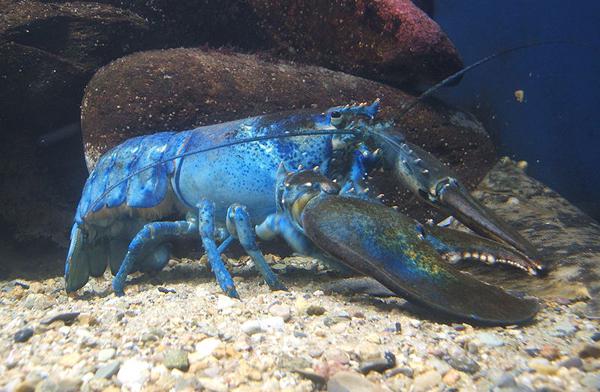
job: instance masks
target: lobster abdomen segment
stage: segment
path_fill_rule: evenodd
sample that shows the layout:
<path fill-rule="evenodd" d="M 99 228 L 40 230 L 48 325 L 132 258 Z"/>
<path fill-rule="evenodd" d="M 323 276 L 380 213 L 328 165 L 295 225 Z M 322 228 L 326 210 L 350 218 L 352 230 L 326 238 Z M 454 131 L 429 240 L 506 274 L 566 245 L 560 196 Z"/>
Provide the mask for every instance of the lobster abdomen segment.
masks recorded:
<path fill-rule="evenodd" d="M 150 208 L 158 206 L 165 198 L 170 185 L 170 180 L 175 168 L 175 163 L 168 159 L 178 153 L 185 145 L 190 136 L 190 132 L 163 132 L 156 134 L 132 138 L 112 149 L 101 158 L 85 184 L 75 218 L 76 223 L 83 225 L 89 216 L 106 208 L 111 209 L 125 205 L 132 208 Z M 149 168 L 133 176 L 131 175 L 147 167 Z M 159 164 L 163 159 L 168 161 Z"/>

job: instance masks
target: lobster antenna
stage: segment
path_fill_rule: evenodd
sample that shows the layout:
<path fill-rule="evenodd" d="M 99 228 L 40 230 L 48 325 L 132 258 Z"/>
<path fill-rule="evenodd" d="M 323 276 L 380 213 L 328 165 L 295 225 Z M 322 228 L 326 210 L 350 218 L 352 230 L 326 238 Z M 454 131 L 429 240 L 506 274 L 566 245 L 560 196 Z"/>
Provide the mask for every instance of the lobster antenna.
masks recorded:
<path fill-rule="evenodd" d="M 110 186 L 90 205 L 89 209 L 94 209 L 98 203 L 102 201 L 107 195 L 115 189 L 135 176 L 145 171 L 174 160 L 201 153 L 246 143 L 292 137 L 310 136 L 341 135 L 356 134 L 357 132 L 350 129 L 346 130 L 340 129 L 330 130 L 312 130 L 301 132 L 289 132 L 287 131 L 280 135 L 269 135 L 259 136 L 235 140 L 230 142 L 209 147 L 202 149 L 189 151 L 178 154 L 147 165 L 142 167 Z"/>
<path fill-rule="evenodd" d="M 496 52 L 481 59 L 471 64 L 451 75 L 429 88 L 402 108 L 397 118 L 397 120 L 401 119 L 419 103 L 426 98 L 431 96 L 435 92 L 453 82 L 468 72 L 498 57 L 520 50 L 534 47 L 565 44 L 589 47 L 590 45 L 561 40 L 555 41 L 548 41 L 531 43 L 509 48 Z"/>

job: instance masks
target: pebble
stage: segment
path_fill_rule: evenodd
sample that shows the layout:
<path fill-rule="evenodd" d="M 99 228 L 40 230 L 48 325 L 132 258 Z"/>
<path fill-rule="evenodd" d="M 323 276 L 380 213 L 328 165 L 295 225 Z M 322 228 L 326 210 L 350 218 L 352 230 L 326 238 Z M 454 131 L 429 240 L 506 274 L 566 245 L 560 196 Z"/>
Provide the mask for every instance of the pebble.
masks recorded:
<path fill-rule="evenodd" d="M 566 321 L 562 321 L 562 322 L 557 323 L 554 327 L 553 331 L 551 331 L 550 335 L 557 337 L 566 337 L 574 334 L 577 330 L 576 326 L 570 322 Z"/>
<path fill-rule="evenodd" d="M 590 391 L 599 391 L 600 389 L 600 375 L 596 374 L 588 374 L 583 377 L 582 381 L 581 381 L 584 387 L 586 387 Z"/>
<path fill-rule="evenodd" d="M 33 335 L 35 331 L 31 328 L 27 327 L 16 332 L 14 336 L 14 341 L 17 342 L 25 342 L 29 340 Z"/>
<path fill-rule="evenodd" d="M 318 316 L 323 315 L 326 311 L 326 310 L 323 306 L 317 305 L 311 305 L 306 308 L 306 314 L 312 316 Z"/>
<path fill-rule="evenodd" d="M 205 389 L 212 392 L 227 392 L 229 389 L 226 384 L 216 379 L 206 378 L 199 378 L 198 380 L 201 386 Z"/>
<path fill-rule="evenodd" d="M 373 392 L 381 389 L 376 385 L 368 380 L 362 375 L 358 373 L 349 371 L 341 371 L 332 376 L 327 383 L 327 392 Z"/>
<path fill-rule="evenodd" d="M 583 347 L 579 352 L 579 357 L 582 358 L 600 358 L 600 345 L 596 344 L 587 344 L 583 346 Z"/>
<path fill-rule="evenodd" d="M 211 337 L 204 339 L 200 342 L 195 345 L 195 353 L 190 354 L 189 358 L 191 362 L 196 362 L 201 360 L 212 355 L 213 353 L 222 343 L 220 339 Z"/>
<path fill-rule="evenodd" d="M 217 299 L 216 304 L 217 309 L 222 310 L 228 309 L 233 307 L 237 305 L 239 302 L 226 295 L 218 295 Z"/>
<path fill-rule="evenodd" d="M 104 365 L 99 367 L 96 372 L 94 376 L 94 377 L 99 378 L 109 379 L 119 371 L 121 365 L 121 361 L 116 360 Z"/>
<path fill-rule="evenodd" d="M 489 347 L 500 347 L 504 345 L 506 343 L 501 338 L 494 334 L 490 333 L 483 332 L 481 333 L 476 334 L 476 335 L 477 340 L 484 345 L 488 346 Z"/>
<path fill-rule="evenodd" d="M 48 325 L 56 321 L 62 321 L 66 324 L 73 322 L 80 314 L 80 312 L 68 312 L 66 313 L 61 313 L 54 315 L 48 317 L 40 321 L 41 324 Z"/>
<path fill-rule="evenodd" d="M 445 361 L 453 368 L 464 373 L 473 374 L 479 371 L 480 367 L 478 363 L 466 355 L 463 350 L 457 351 L 448 356 L 446 356 Z"/>
<path fill-rule="evenodd" d="M 600 332 L 595 332 L 591 337 L 591 339 L 595 342 L 596 342 L 600 341 Z"/>
<path fill-rule="evenodd" d="M 67 354 L 62 356 L 59 361 L 59 364 L 66 367 L 72 367 L 79 363 L 81 359 L 81 355 L 79 353 L 75 352 L 73 353 Z"/>
<path fill-rule="evenodd" d="M 461 376 L 459 371 L 452 369 L 451 369 L 443 376 L 442 381 L 445 384 L 449 386 L 454 386 L 460 380 Z"/>
<path fill-rule="evenodd" d="M 505 374 L 502 374 L 497 382 L 496 386 L 499 388 L 516 388 L 517 384 L 515 379 L 514 376 L 508 373 L 503 373 Z"/>
<path fill-rule="evenodd" d="M 378 359 L 373 360 L 364 362 L 359 365 L 359 371 L 364 374 L 366 374 L 372 371 L 381 373 L 396 366 L 396 358 L 394 354 L 390 352 L 385 352 L 383 357 Z"/>
<path fill-rule="evenodd" d="M 183 371 L 188 371 L 189 367 L 188 353 L 182 350 L 178 349 L 169 349 L 164 354 L 163 364 L 169 369 L 177 369 Z"/>
<path fill-rule="evenodd" d="M 558 359 L 560 357 L 560 353 L 559 349 L 554 346 L 550 345 L 544 345 L 540 350 L 539 355 L 542 357 L 551 361 Z"/>
<path fill-rule="evenodd" d="M 149 378 L 151 365 L 149 363 L 136 359 L 129 359 L 122 364 L 118 372 L 117 377 L 118 381 L 124 386 L 134 392 L 140 391 Z"/>
<path fill-rule="evenodd" d="M 539 373 L 547 375 L 551 375 L 555 374 L 558 370 L 557 366 L 551 363 L 545 358 L 534 358 L 529 361 L 528 364 L 529 367 Z"/>
<path fill-rule="evenodd" d="M 55 304 L 55 301 L 46 295 L 37 293 L 32 293 L 27 296 L 23 302 L 23 306 L 28 309 L 35 310 L 43 310 L 47 309 L 51 307 Z"/>
<path fill-rule="evenodd" d="M 291 318 L 291 310 L 289 306 L 288 306 L 276 304 L 272 306 L 271 306 L 269 310 L 269 311 L 272 316 L 280 317 L 285 321 L 283 322 L 288 322 Z"/>
<path fill-rule="evenodd" d="M 442 382 L 442 377 L 439 372 L 434 370 L 430 370 L 416 376 L 412 385 L 412 392 L 423 392 L 431 390 L 435 387 Z"/>
<path fill-rule="evenodd" d="M 103 349 L 99 351 L 97 355 L 97 359 L 99 362 L 103 362 L 107 361 L 111 359 L 115 356 L 116 352 L 117 351 L 113 348 L 106 348 L 108 349 Z"/>
<path fill-rule="evenodd" d="M 572 357 L 561 362 L 559 364 L 560 367 L 570 368 L 583 369 L 583 362 L 580 358 L 576 357 Z"/>
<path fill-rule="evenodd" d="M 266 332 L 281 331 L 284 329 L 285 323 L 284 319 L 282 317 L 274 316 L 272 317 L 268 317 L 258 320 L 259 325 L 262 332 Z"/>

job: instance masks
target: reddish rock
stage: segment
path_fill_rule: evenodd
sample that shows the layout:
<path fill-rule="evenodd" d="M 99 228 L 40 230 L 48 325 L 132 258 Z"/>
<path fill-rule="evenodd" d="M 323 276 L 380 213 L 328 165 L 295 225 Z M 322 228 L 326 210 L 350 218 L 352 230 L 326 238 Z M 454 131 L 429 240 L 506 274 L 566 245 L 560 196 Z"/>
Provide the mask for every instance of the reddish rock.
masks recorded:
<path fill-rule="evenodd" d="M 325 1 L 291 0 L 247 0 L 253 7 L 266 33 L 287 56 L 346 72 L 393 83 L 413 83 L 421 81 L 437 81 L 459 70 L 463 65 L 456 49 L 440 27 L 410 0 L 345 0 Z"/>

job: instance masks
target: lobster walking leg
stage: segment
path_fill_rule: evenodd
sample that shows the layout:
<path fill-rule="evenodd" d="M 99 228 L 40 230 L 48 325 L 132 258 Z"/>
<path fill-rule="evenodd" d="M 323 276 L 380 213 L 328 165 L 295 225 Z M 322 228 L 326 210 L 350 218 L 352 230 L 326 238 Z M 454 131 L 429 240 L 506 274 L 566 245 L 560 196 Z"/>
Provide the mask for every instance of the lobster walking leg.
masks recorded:
<path fill-rule="evenodd" d="M 220 253 L 216 245 L 215 238 L 214 215 L 215 206 L 213 202 L 205 199 L 198 204 L 199 215 L 198 213 L 198 227 L 203 246 L 214 274 L 222 290 L 229 296 L 235 298 L 239 298 L 233 281 L 221 258 Z"/>
<path fill-rule="evenodd" d="M 286 242 L 290 245 L 295 252 L 307 256 L 313 257 L 320 260 L 333 269 L 344 274 L 351 274 L 351 270 L 345 266 L 325 254 L 320 250 L 301 232 L 291 223 L 288 217 L 282 214 L 272 214 L 266 218 L 264 222 L 256 226 L 256 232 L 259 237 L 264 240 L 269 240 L 278 235 L 284 238 Z"/>
<path fill-rule="evenodd" d="M 149 252 L 166 241 L 180 237 L 188 237 L 193 235 L 195 227 L 194 223 L 186 221 L 178 221 L 174 222 L 153 222 L 145 225 L 136 235 L 129 245 L 127 253 L 116 275 L 113 280 L 113 288 L 117 296 L 124 296 L 124 288 L 128 273 L 133 271 L 135 265 L 143 262 L 144 258 L 148 256 Z"/>
<path fill-rule="evenodd" d="M 237 238 L 246 252 L 253 260 L 255 265 L 269 287 L 273 290 L 287 290 L 286 286 L 281 282 L 269 266 L 258 246 L 256 242 L 256 235 L 251 223 L 250 217 L 245 207 L 238 204 L 234 204 L 228 208 L 227 217 L 227 226 L 230 233 L 233 237 Z"/>

